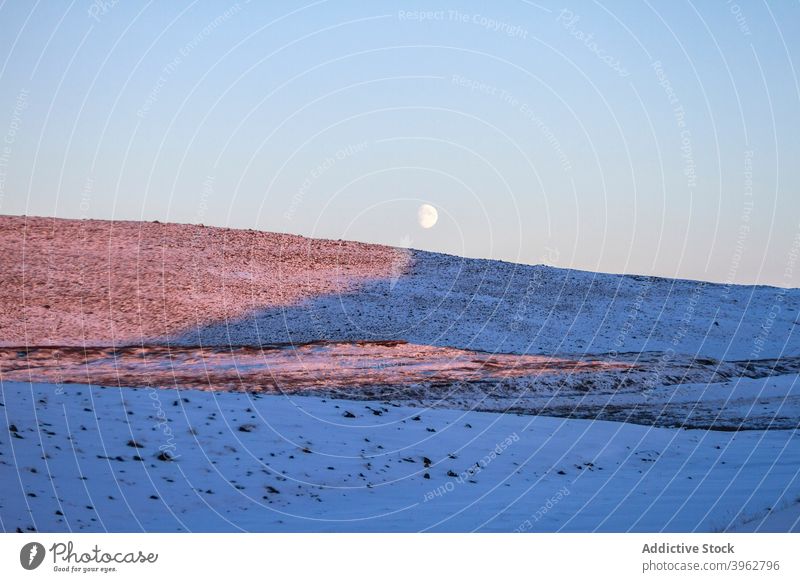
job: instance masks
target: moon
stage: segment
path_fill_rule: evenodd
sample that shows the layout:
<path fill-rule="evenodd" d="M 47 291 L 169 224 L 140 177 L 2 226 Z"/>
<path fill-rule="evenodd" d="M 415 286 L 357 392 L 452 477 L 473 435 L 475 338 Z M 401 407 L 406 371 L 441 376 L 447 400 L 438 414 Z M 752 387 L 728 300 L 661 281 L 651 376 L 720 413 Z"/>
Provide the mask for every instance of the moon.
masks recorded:
<path fill-rule="evenodd" d="M 429 204 L 423 204 L 419 206 L 417 216 L 419 225 L 423 228 L 428 229 L 433 227 L 438 222 L 438 213 L 435 207 Z"/>

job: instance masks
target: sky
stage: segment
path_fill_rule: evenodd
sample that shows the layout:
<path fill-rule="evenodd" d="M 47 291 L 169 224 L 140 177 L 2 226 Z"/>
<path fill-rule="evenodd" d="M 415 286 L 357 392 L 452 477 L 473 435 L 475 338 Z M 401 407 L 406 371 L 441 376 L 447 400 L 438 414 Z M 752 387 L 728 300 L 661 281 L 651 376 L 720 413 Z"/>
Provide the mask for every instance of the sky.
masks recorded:
<path fill-rule="evenodd" d="M 796 2 L 526 2 L 162 2 L 99 0 L 64 2 L 4 1 L 0 10 L 0 214 L 199 223 L 404 246 L 466 256 L 616 273 L 633 273 L 733 283 L 800 287 L 800 84 L 798 80 L 800 5 Z M 438 211 L 438 223 L 427 229 L 418 224 L 418 208 L 426 203 Z"/>

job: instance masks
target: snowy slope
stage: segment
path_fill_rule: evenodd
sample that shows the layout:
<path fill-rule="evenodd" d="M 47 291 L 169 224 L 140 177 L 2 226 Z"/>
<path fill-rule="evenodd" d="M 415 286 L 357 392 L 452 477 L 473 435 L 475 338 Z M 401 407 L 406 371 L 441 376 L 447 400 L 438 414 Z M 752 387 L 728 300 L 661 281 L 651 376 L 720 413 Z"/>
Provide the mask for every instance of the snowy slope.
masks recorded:
<path fill-rule="evenodd" d="M 6 382 L 2 384 L 0 448 L 0 516 L 3 530 L 74 531 L 447 531 L 706 531 L 731 529 L 799 530 L 796 507 L 800 494 L 800 441 L 797 432 L 780 430 L 731 432 L 665 429 L 610 422 L 403 407 L 387 403 L 327 400 L 185 390 L 112 388 Z"/>
<path fill-rule="evenodd" d="M 601 274 L 296 237 L 190 226 L 62 221 L 12 219 L 3 239 L 8 280 L 0 316 L 0 529 L 11 531 L 629 531 L 799 530 L 800 511 L 800 391 L 799 290 Z M 25 228 L 25 262 L 19 256 L 20 224 Z M 718 429 L 683 431 L 675 426 Z"/>
<path fill-rule="evenodd" d="M 734 286 L 647 277 L 612 275 L 466 258 L 411 250 L 411 266 L 396 277 L 376 279 L 349 293 L 320 296 L 292 306 L 263 309 L 241 318 L 218 322 L 179 334 L 173 341 L 185 345 L 259 345 L 263 343 L 367 339 L 383 340 L 400 339 L 415 343 L 499 352 L 557 354 L 659 351 L 702 355 L 722 359 L 759 359 L 800 354 L 798 318 L 800 311 L 800 290 L 757 286 Z"/>

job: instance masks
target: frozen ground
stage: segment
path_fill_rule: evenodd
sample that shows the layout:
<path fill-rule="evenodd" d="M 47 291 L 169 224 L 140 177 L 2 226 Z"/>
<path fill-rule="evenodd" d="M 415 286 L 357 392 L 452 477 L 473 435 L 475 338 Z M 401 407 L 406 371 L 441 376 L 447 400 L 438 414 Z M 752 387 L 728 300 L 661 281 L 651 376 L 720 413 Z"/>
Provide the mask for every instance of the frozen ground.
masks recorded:
<path fill-rule="evenodd" d="M 0 291 L 0 529 L 11 531 L 472 531 L 797 531 L 800 515 L 800 344 L 799 337 L 800 290 L 600 274 L 457 257 L 356 243 L 196 226 L 0 217 L 0 259 L 5 279 Z"/>
<path fill-rule="evenodd" d="M 9 428 L 0 434 L 0 519 L 4 530 L 73 531 L 475 531 L 635 531 L 799 530 L 800 436 L 793 430 L 727 432 L 654 428 L 624 423 L 415 408 L 386 403 L 164 389 L 126 389 L 3 382 L 1 415 Z"/>
<path fill-rule="evenodd" d="M 622 421 L 647 425 L 724 430 L 800 428 L 800 357 L 786 357 L 776 360 L 724 361 L 673 354 L 668 360 L 660 352 L 556 358 L 537 355 L 494 354 L 392 341 L 386 342 L 313 343 L 253 348 L 147 346 L 108 348 L 84 348 L 76 347 L 0 348 L 0 370 L 4 380 L 46 383 L 87 383 L 103 386 L 196 388 L 206 390 L 316 396 L 343 399 L 384 401 L 417 406 Z"/>

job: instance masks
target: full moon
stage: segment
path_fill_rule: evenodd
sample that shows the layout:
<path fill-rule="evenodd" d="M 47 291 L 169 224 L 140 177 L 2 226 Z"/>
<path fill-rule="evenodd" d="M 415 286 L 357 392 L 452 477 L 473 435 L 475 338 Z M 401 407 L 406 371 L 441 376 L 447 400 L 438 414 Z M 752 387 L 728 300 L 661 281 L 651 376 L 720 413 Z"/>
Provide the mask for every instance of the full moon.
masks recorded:
<path fill-rule="evenodd" d="M 438 213 L 435 207 L 429 204 L 421 204 L 418 210 L 418 223 L 423 228 L 428 229 L 434 226 L 438 220 Z"/>

